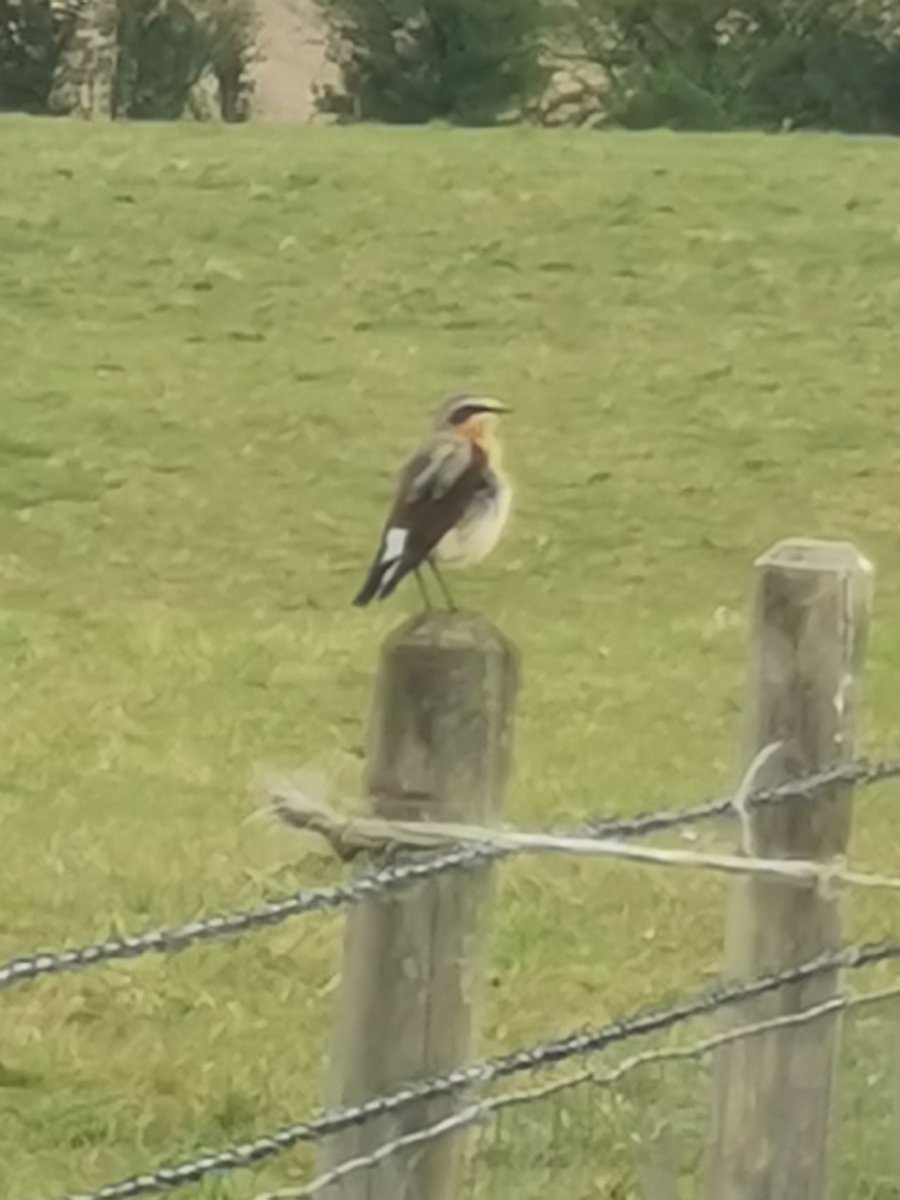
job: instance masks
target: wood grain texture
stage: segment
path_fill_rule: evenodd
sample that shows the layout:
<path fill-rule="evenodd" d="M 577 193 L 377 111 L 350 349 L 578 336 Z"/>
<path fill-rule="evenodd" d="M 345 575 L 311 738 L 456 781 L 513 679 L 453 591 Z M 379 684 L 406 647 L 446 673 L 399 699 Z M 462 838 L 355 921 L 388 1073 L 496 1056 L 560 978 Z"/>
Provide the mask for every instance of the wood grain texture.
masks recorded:
<path fill-rule="evenodd" d="M 354 1103 L 391 1090 L 404 1083 L 462 1066 L 471 1058 L 482 957 L 482 942 L 491 893 L 491 867 L 439 877 L 398 896 L 363 904 L 350 914 L 345 937 L 342 980 L 330 1059 L 328 1105 Z M 490 824 L 499 820 L 509 764 L 518 667 L 516 651 L 492 625 L 478 617 L 440 613 L 414 618 L 389 637 L 383 649 L 371 717 L 366 782 L 374 813 L 391 819 L 461 821 Z M 358 1173 L 334 1190 L 341 1200 L 450 1200 L 455 1195 L 463 1149 L 461 1137 L 443 1139 L 411 1155 L 397 1155 L 373 1171 Z M 329 1140 L 320 1165 L 325 1169 L 448 1114 L 458 1099 L 420 1103 Z"/>
<path fill-rule="evenodd" d="M 781 543 L 758 561 L 750 652 L 745 762 L 750 763 L 761 749 L 778 741 L 782 747 L 765 765 L 755 785 L 767 787 L 852 758 L 872 591 L 873 568 L 851 544 L 794 540 Z M 828 1192 L 830 1120 L 841 1018 L 830 1016 L 812 1023 L 735 1043 L 717 1053 L 714 1070 L 714 1110 L 708 1195 L 711 1200 L 824 1200 Z M 777 881 L 746 879 L 732 884 L 726 938 L 726 976 L 746 979 L 798 963 L 840 944 L 841 912 L 839 897 Z M 846 853 L 851 833 L 852 788 L 843 785 L 821 790 L 814 798 L 793 800 L 752 810 L 745 823 L 745 849 L 762 857 L 791 857 L 825 861 Z M 742 1005 L 728 1013 L 729 1024 L 739 1025 L 802 1009 L 835 995 L 839 984 L 836 972 Z"/>

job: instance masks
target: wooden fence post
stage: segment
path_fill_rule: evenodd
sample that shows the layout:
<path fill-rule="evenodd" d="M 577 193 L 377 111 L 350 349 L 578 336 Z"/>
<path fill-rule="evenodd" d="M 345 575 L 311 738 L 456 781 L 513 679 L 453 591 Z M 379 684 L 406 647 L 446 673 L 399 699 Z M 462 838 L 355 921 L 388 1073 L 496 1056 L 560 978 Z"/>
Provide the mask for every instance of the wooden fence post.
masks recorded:
<path fill-rule="evenodd" d="M 779 740 L 783 745 L 762 768 L 754 786 L 770 786 L 853 758 L 856 710 L 866 647 L 873 574 L 872 566 L 851 544 L 796 539 L 780 543 L 758 560 L 749 672 L 750 693 L 744 759 L 749 764 L 763 748 Z M 806 1024 L 735 1042 L 717 1052 L 714 1067 L 714 1110 L 708 1196 L 712 1200 L 824 1200 L 828 1192 L 830 1123 L 841 1019 L 831 1016 Z M 726 937 L 726 973 L 729 978 L 749 978 L 794 965 L 840 944 L 841 918 L 839 899 L 808 887 L 751 878 L 732 885 Z M 791 857 L 826 861 L 847 851 L 851 829 L 852 787 L 842 785 L 820 790 L 815 796 L 755 808 L 744 821 L 745 847 L 760 857 Z M 837 971 L 737 1006 L 728 1012 L 729 1025 L 743 1025 L 803 1009 L 835 995 L 840 983 Z"/>
<path fill-rule="evenodd" d="M 480 951 L 491 890 L 491 866 L 443 875 L 392 897 L 364 902 L 350 913 L 345 937 L 341 985 L 330 1059 L 328 1104 L 353 1104 L 396 1088 L 400 1084 L 465 1065 L 472 1052 L 473 1008 L 480 978 Z M 492 823 L 499 819 L 509 760 L 519 661 L 513 648 L 493 626 L 477 616 L 432 613 L 412 619 L 389 636 L 383 648 L 370 723 L 366 786 L 375 814 L 394 819 Z M 335 1190 L 340 1200 L 452 1200 L 457 1186 L 463 1141 L 452 1135 L 389 1159 L 373 1170 L 352 1175 Z M 459 1100 L 449 1099 L 414 1104 L 328 1139 L 319 1165 L 325 1170 L 449 1114 Z"/>

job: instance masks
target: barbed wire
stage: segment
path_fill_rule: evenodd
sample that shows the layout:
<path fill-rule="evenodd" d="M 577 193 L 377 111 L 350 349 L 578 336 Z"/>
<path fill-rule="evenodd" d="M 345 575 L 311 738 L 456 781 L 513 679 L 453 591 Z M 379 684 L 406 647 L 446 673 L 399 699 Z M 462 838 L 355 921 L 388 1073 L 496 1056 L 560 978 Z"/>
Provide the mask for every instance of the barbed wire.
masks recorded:
<path fill-rule="evenodd" d="M 202 1154 L 197 1158 L 169 1167 L 163 1167 L 105 1186 L 93 1192 L 68 1194 L 59 1200 L 129 1200 L 195 1183 L 214 1173 L 221 1174 L 255 1165 L 302 1143 L 316 1143 L 333 1134 L 394 1113 L 411 1104 L 448 1097 L 473 1086 L 480 1087 L 521 1073 L 541 1070 L 603 1050 L 630 1039 L 664 1032 L 685 1022 L 750 999 L 842 969 L 858 969 L 900 957 L 900 940 L 887 940 L 828 952 L 804 963 L 745 982 L 721 985 L 663 1008 L 649 1008 L 593 1030 L 583 1030 L 402 1087 L 395 1092 L 324 1113 L 308 1121 L 288 1125 L 272 1133 L 228 1149 Z"/>
<path fill-rule="evenodd" d="M 257 929 L 278 925 L 290 918 L 308 913 L 333 911 L 373 897 L 399 891 L 417 882 L 451 871 L 472 869 L 492 856 L 480 848 L 455 848 L 442 855 L 424 860 L 403 862 L 327 888 L 308 889 L 240 911 L 200 919 L 173 927 L 156 929 L 136 935 L 116 937 L 82 947 L 18 957 L 0 966 L 0 989 L 45 975 L 72 971 L 108 962 L 132 959 L 151 953 L 172 953 L 195 943 L 225 936 L 235 936 Z"/>
<path fill-rule="evenodd" d="M 726 1045 L 790 1027 L 809 1023 L 834 1013 L 871 1005 L 900 996 L 900 984 L 867 993 L 841 995 L 805 1009 L 722 1032 L 686 1046 L 666 1047 L 630 1056 L 605 1073 L 589 1069 L 549 1083 L 492 1097 L 471 1105 L 432 1124 L 385 1142 L 369 1153 L 347 1160 L 336 1167 L 320 1174 L 301 1187 L 280 1189 L 259 1194 L 254 1200 L 310 1200 L 323 1191 L 353 1174 L 374 1169 L 393 1156 L 494 1118 L 506 1109 L 522 1107 L 589 1084 L 601 1088 L 610 1088 L 637 1069 L 666 1062 L 698 1060 Z"/>
<path fill-rule="evenodd" d="M 780 803 L 788 800 L 809 798 L 824 788 L 841 784 L 865 787 L 900 777 L 900 760 L 891 759 L 874 762 L 863 758 L 847 764 L 841 764 L 768 788 L 755 789 L 743 800 L 748 807 L 761 807 Z M 590 818 L 583 827 L 597 836 L 612 837 L 643 836 L 735 815 L 734 793 L 678 809 L 663 809 L 631 817 Z"/>
<path fill-rule="evenodd" d="M 144 955 L 176 952 L 196 943 L 240 935 L 281 924 L 291 918 L 313 912 L 335 911 L 380 895 L 396 893 L 419 882 L 453 871 L 469 870 L 514 853 L 500 846 L 455 847 L 442 854 L 388 865 L 351 881 L 326 888 L 306 889 L 244 910 L 202 918 L 169 928 L 158 928 L 133 935 L 124 935 L 79 947 L 23 954 L 0 965 L 0 990 L 44 976 L 80 970 L 110 962 L 132 960 Z M 747 806 L 766 805 L 810 796 L 825 787 L 841 784 L 865 786 L 900 776 L 900 760 L 885 760 L 873 763 L 865 759 L 843 764 L 770 788 L 753 791 L 743 801 Z M 639 837 L 734 814 L 733 794 L 680 809 L 658 810 L 631 817 L 593 818 L 581 827 L 590 837 Z"/>

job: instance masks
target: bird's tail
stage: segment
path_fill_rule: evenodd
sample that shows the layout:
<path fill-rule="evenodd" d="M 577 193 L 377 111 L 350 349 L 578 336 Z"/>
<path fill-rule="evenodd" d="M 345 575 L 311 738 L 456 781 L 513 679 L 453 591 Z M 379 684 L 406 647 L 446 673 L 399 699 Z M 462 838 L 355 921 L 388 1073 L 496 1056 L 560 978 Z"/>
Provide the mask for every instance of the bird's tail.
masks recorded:
<path fill-rule="evenodd" d="M 371 568 L 362 587 L 353 600 L 353 605 L 357 607 L 366 607 L 378 594 L 381 577 L 380 565 L 376 563 Z"/>
<path fill-rule="evenodd" d="M 406 561 L 403 554 L 405 536 L 402 541 L 391 537 L 391 530 L 385 539 L 361 589 L 353 600 L 353 606 L 364 607 L 374 599 L 383 600 L 392 593 L 402 579 L 411 569 L 412 564 Z"/>
<path fill-rule="evenodd" d="M 362 587 L 353 600 L 353 605 L 357 607 L 364 607 L 374 600 L 382 600 L 388 597 L 395 589 L 401 580 L 408 572 L 409 568 L 404 568 L 400 563 L 389 564 L 387 568 L 379 562 L 372 567 Z"/>

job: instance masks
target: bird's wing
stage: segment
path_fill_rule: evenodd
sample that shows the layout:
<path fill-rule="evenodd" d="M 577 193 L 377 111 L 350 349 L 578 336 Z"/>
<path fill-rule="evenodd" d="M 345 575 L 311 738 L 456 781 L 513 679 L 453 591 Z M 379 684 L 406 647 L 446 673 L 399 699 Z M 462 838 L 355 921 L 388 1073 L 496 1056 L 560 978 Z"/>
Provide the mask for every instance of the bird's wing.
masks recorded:
<path fill-rule="evenodd" d="M 436 435 L 414 456 L 402 474 L 394 506 L 388 522 L 387 531 L 397 530 L 395 541 L 400 542 L 400 530 L 405 531 L 403 556 L 411 569 L 428 556 L 440 540 L 459 520 L 482 483 L 486 464 L 481 450 L 462 438 L 451 435 Z"/>
<path fill-rule="evenodd" d="M 488 469 L 486 457 L 481 448 L 452 433 L 439 433 L 430 438 L 411 459 L 401 473 L 392 507 L 385 525 L 377 554 L 356 603 L 366 603 L 374 596 L 384 597 L 390 593 L 401 579 L 424 561 L 447 532 L 455 526 L 479 490 L 484 487 Z"/>
<path fill-rule="evenodd" d="M 438 435 L 429 442 L 409 462 L 401 475 L 393 507 L 385 527 L 382 553 L 386 559 L 402 559 L 406 569 L 413 569 L 427 557 L 441 539 L 458 521 L 483 482 L 485 465 L 483 451 L 461 438 Z"/>
<path fill-rule="evenodd" d="M 456 435 L 438 434 L 429 440 L 413 457 L 402 472 L 395 499 L 395 507 L 413 505 L 427 499 L 436 502 L 440 500 L 452 489 L 471 467 L 473 461 L 472 444 Z"/>

